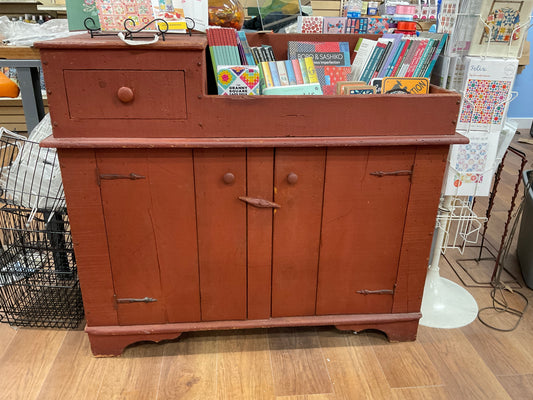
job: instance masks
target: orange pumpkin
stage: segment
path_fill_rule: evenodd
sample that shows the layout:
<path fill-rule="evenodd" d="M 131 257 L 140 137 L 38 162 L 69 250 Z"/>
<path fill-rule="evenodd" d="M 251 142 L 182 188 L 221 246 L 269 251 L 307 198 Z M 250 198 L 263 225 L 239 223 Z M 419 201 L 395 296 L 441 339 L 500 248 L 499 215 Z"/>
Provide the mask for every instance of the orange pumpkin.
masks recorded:
<path fill-rule="evenodd" d="M 0 71 L 0 97 L 9 97 L 14 98 L 18 96 L 19 94 L 19 86 L 4 74 Z"/>

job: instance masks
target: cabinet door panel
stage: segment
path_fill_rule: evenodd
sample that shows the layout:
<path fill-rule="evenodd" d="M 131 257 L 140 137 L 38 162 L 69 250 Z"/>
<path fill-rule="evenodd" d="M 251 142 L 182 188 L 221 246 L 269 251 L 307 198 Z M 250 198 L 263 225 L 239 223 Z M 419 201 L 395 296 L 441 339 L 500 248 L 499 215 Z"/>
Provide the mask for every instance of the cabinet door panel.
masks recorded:
<path fill-rule="evenodd" d="M 274 218 L 273 247 L 272 292 L 272 317 L 314 315 L 315 311 L 318 259 L 324 178 L 325 149 L 275 149 L 274 200 L 282 207 L 275 211 Z"/>
<path fill-rule="evenodd" d="M 404 171 L 394 175 L 379 176 L 371 173 L 380 171 L 387 173 L 412 170 L 414 159 L 414 148 L 408 147 L 387 148 L 378 148 L 328 149 L 326 170 L 322 232 L 318 281 L 317 314 L 387 313 L 392 311 L 392 302 L 410 187 L 410 175 Z"/>
<path fill-rule="evenodd" d="M 97 154 L 98 169 L 113 278 L 120 324 L 159 323 L 170 321 L 198 321 L 200 317 L 194 200 L 192 165 L 192 152 L 188 150 L 157 151 L 141 150 L 99 150 Z M 125 299 L 142 299 L 146 297 L 157 300 L 152 302 L 129 302 Z M 127 179 L 133 173 L 138 179 Z"/>
<path fill-rule="evenodd" d="M 246 149 L 199 150 L 194 150 L 194 162 L 196 193 L 200 280 L 202 321 L 219 320 L 246 319 L 246 205 L 238 198 L 246 195 Z"/>

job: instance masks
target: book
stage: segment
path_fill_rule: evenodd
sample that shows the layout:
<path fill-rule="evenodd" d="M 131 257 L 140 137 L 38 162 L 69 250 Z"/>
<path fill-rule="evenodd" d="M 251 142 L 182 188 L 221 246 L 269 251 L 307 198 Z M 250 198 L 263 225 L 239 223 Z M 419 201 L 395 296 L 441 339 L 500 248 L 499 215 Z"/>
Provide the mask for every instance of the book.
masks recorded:
<path fill-rule="evenodd" d="M 389 59 L 388 65 L 385 72 L 383 76 L 392 76 L 394 68 L 407 42 L 405 38 L 401 38 L 398 46 L 394 54 L 390 60 Z"/>
<path fill-rule="evenodd" d="M 301 70 L 302 77 L 304 84 L 306 84 L 310 83 L 309 78 L 309 74 L 308 76 L 307 70 L 304 59 L 300 58 L 301 59 L 297 59 L 299 63 L 300 67 L 300 72 Z"/>
<path fill-rule="evenodd" d="M 287 75 L 289 83 L 289 85 L 296 85 L 297 83 L 294 68 L 292 62 L 292 60 L 285 60 L 283 61 L 285 64 L 285 68 Z"/>
<path fill-rule="evenodd" d="M 423 77 L 425 70 L 429 64 L 429 62 L 438 44 L 438 40 L 430 38 L 426 47 L 412 75 L 414 77 Z"/>
<path fill-rule="evenodd" d="M 381 93 L 386 94 L 425 94 L 429 93 L 429 78 L 399 77 L 386 77 L 382 79 L 381 89 Z"/>
<path fill-rule="evenodd" d="M 374 78 L 378 77 L 378 75 L 382 68 L 385 61 L 388 56 L 388 54 L 391 50 L 393 43 L 392 44 L 393 39 L 383 39 L 383 38 L 379 40 L 382 40 L 387 41 L 386 46 L 383 52 L 378 61 L 378 62 L 370 79 L 371 80 Z"/>
<path fill-rule="evenodd" d="M 323 19 L 323 33 L 332 34 L 337 33 L 345 33 L 346 27 L 347 17 L 342 17 L 324 16 Z"/>
<path fill-rule="evenodd" d="M 411 40 L 411 44 L 408 50 L 405 54 L 403 59 L 402 60 L 402 64 L 397 72 L 396 76 L 400 77 L 404 77 L 410 64 L 415 52 L 416 52 L 420 43 L 420 41 L 419 40 L 415 38 Z"/>
<path fill-rule="evenodd" d="M 272 46 L 268 45 L 261 45 L 261 49 L 265 57 L 266 61 L 276 61 L 275 56 L 273 52 Z"/>
<path fill-rule="evenodd" d="M 438 58 L 442 51 L 446 42 L 448 37 L 448 33 L 444 33 L 437 46 L 433 55 L 432 56 L 428 66 L 427 67 L 424 72 L 424 77 L 431 77 L 432 71 Z"/>
<path fill-rule="evenodd" d="M 359 79 L 360 80 L 366 83 L 369 83 L 375 70 L 377 64 L 381 56 L 385 49 L 386 44 L 378 41 L 374 49 L 372 54 L 369 59 L 365 68 Z"/>
<path fill-rule="evenodd" d="M 299 15 L 297 21 L 297 32 L 302 33 L 323 33 L 323 16 L 303 16 Z"/>
<path fill-rule="evenodd" d="M 513 84 L 518 66 L 518 59 L 513 59 L 470 57 L 466 57 L 465 64 L 465 76 L 462 99 L 457 127 L 459 131 L 464 130 L 468 131 L 479 130 L 494 132 L 501 132 L 508 108 Z"/>
<path fill-rule="evenodd" d="M 282 86 L 267 88 L 264 89 L 263 94 L 266 95 L 322 95 L 323 93 L 320 84 L 316 83 L 311 84 L 304 84 L 298 85 Z"/>
<path fill-rule="evenodd" d="M 323 67 L 325 78 L 325 85 L 334 85 L 340 81 L 348 81 L 348 76 L 352 68 L 350 67 L 327 66 Z"/>
<path fill-rule="evenodd" d="M 428 39 L 424 39 L 420 40 L 418 45 L 416 49 L 413 54 L 413 56 L 409 63 L 408 67 L 405 73 L 405 77 L 412 77 L 427 47 L 429 42 Z"/>
<path fill-rule="evenodd" d="M 304 82 L 300 66 L 299 60 L 297 59 L 292 59 L 294 60 L 290 60 L 293 66 L 293 69 L 296 81 L 296 84 L 304 84 Z"/>
<path fill-rule="evenodd" d="M 246 33 L 243 31 L 237 31 L 238 38 L 244 54 L 244 60 L 242 60 L 243 65 L 257 65 L 253 56 L 252 51 L 247 40 Z"/>
<path fill-rule="evenodd" d="M 289 80 L 286 69 L 285 64 L 285 62 L 280 60 L 281 61 L 275 61 L 277 67 L 280 83 L 281 86 L 288 86 L 289 84 Z"/>
<path fill-rule="evenodd" d="M 344 66 L 350 66 L 349 42 L 315 42 L 293 41 L 288 41 L 288 59 L 312 57 L 315 66 L 331 65 Z"/>
<path fill-rule="evenodd" d="M 338 81 L 340 82 L 336 82 L 335 87 L 336 85 L 336 94 L 344 94 L 345 88 L 348 87 L 353 87 L 357 85 L 357 86 L 366 85 L 364 82 L 360 81 Z"/>
<path fill-rule="evenodd" d="M 304 60 L 307 73 L 309 79 L 309 83 L 319 83 L 314 63 L 314 61 L 313 57 L 305 57 Z"/>
<path fill-rule="evenodd" d="M 260 68 L 260 72 L 262 76 L 265 88 L 266 87 L 273 87 L 274 85 L 268 62 L 261 62 L 259 65 Z"/>
<path fill-rule="evenodd" d="M 508 0 L 484 0 L 481 4 L 480 16 L 476 23 L 469 49 L 468 55 L 473 56 L 504 57 L 519 57 L 524 39 L 527 35 L 527 29 L 533 7 L 533 0 L 524 0 L 520 1 Z M 522 25 L 524 29 L 517 29 Z"/>
<path fill-rule="evenodd" d="M 374 86 L 370 85 L 357 85 L 353 87 L 345 87 L 344 90 L 342 94 L 347 95 L 363 95 L 376 94 Z"/>
<path fill-rule="evenodd" d="M 256 65 L 262 62 L 268 61 L 264 59 L 260 51 L 260 48 L 258 47 L 252 47 L 251 49 Z"/>
<path fill-rule="evenodd" d="M 364 68 L 374 49 L 377 44 L 377 41 L 369 39 L 363 38 L 360 44 L 353 62 L 351 66 L 351 72 L 350 79 L 355 80 L 359 80 Z"/>
<path fill-rule="evenodd" d="M 410 38 L 406 38 L 401 49 L 401 51 L 396 59 L 393 67 L 390 73 L 386 75 L 391 76 L 397 76 L 398 69 L 399 69 L 402 64 L 402 61 L 405 56 L 406 52 L 408 51 L 412 41 Z"/>
<path fill-rule="evenodd" d="M 274 86 L 281 86 L 280 78 L 277 67 L 276 61 L 267 61 L 270 71 L 272 77 L 273 85 Z"/>
<path fill-rule="evenodd" d="M 260 77 L 259 68 L 256 66 L 242 66 L 217 66 L 217 87 L 219 95 L 260 95 Z"/>
<path fill-rule="evenodd" d="M 393 60 L 397 53 L 398 49 L 402 42 L 401 39 L 403 36 L 403 34 L 383 34 L 383 38 L 392 38 L 392 44 L 388 53 L 377 76 L 381 78 L 385 76 L 389 68 L 393 69 L 392 68 L 391 64 Z"/>

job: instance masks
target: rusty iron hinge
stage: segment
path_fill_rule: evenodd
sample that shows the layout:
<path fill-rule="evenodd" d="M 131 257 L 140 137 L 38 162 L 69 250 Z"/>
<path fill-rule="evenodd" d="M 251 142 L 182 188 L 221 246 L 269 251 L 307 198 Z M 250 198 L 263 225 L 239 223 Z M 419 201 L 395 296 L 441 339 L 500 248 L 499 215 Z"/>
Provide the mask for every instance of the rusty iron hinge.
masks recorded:
<path fill-rule="evenodd" d="M 364 289 L 356 292 L 357 293 L 365 295 L 376 294 L 381 295 L 390 294 L 390 295 L 394 294 L 394 290 L 383 289 L 381 290 L 368 290 Z"/>
<path fill-rule="evenodd" d="M 141 302 L 146 303 L 155 302 L 158 300 L 153 298 L 148 297 L 140 298 L 116 298 L 115 296 L 115 301 L 118 303 L 139 303 Z"/>
<path fill-rule="evenodd" d="M 240 200 L 255 207 L 262 208 L 279 208 L 282 207 L 278 204 L 265 199 L 248 197 L 244 196 L 240 196 L 239 199 Z"/>
<path fill-rule="evenodd" d="M 377 176 L 377 177 L 390 176 L 407 176 L 405 175 L 411 176 L 413 172 L 412 169 L 411 170 L 407 170 L 389 171 L 375 171 L 370 173 L 370 175 Z"/>
<path fill-rule="evenodd" d="M 115 180 L 124 179 L 135 180 L 146 179 L 146 177 L 132 172 L 132 173 L 126 175 L 124 174 L 100 174 L 98 169 L 97 172 L 97 182 L 99 186 L 101 182 L 101 180 Z"/>

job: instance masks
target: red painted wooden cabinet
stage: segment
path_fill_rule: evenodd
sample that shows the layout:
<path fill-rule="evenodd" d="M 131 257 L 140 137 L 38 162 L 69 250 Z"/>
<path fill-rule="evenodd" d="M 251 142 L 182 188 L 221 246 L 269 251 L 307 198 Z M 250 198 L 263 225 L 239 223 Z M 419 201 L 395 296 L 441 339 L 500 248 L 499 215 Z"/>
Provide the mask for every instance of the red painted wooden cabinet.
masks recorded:
<path fill-rule="evenodd" d="M 173 339 L 183 331 L 278 326 L 333 325 L 346 330 L 381 329 L 392 340 L 415 340 L 421 300 L 440 191 L 449 145 L 466 141 L 455 132 L 459 95 L 435 88 L 426 96 L 218 96 L 209 94 L 205 35 L 171 37 L 156 45 L 131 48 L 112 37 L 91 38 L 85 36 L 39 43 L 55 134 L 43 145 L 58 148 L 87 320 L 87 331 L 95 355 L 117 355 L 133 341 Z M 358 36 L 250 34 L 250 43 L 271 43 L 278 58 L 283 59 L 287 40 L 347 40 L 353 47 Z"/>

